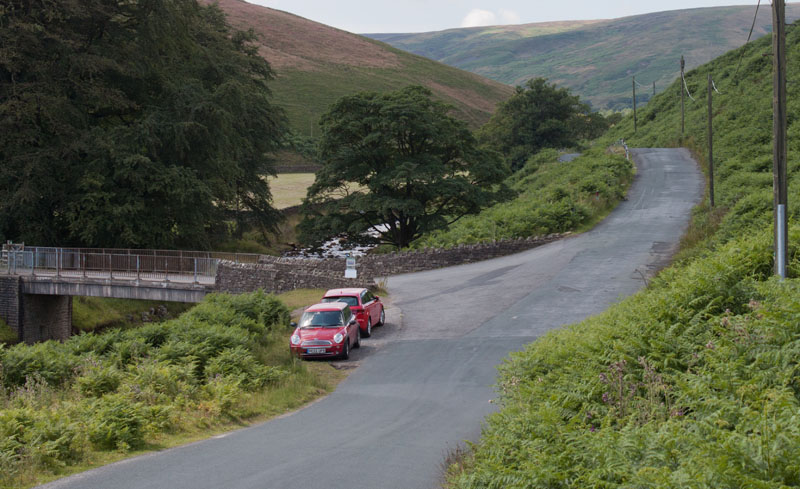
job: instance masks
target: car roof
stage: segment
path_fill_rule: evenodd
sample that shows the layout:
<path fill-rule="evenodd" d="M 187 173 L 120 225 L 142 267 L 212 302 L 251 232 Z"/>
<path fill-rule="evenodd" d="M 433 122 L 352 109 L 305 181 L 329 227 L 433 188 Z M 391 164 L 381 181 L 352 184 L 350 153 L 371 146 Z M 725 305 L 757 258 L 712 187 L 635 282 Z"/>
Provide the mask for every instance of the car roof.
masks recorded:
<path fill-rule="evenodd" d="M 328 303 L 321 303 L 315 304 L 307 308 L 306 311 L 312 311 L 310 312 L 321 311 L 332 311 L 336 310 L 340 311 L 344 309 L 350 307 L 344 302 L 332 302 Z"/>
<path fill-rule="evenodd" d="M 358 295 L 362 293 L 362 292 L 366 290 L 365 288 L 342 288 L 338 289 L 331 289 L 327 291 L 324 295 L 324 297 L 344 296 L 351 295 Z"/>

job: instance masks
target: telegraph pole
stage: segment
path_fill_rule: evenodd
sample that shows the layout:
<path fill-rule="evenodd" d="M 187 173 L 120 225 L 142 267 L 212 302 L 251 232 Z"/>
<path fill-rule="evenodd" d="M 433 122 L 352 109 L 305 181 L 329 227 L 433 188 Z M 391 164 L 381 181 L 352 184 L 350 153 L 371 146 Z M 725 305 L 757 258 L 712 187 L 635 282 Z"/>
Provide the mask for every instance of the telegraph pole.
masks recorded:
<path fill-rule="evenodd" d="M 685 109 L 685 103 L 684 99 L 685 95 L 684 79 L 685 61 L 682 55 L 680 60 L 681 78 L 680 84 L 681 104 L 681 136 L 683 136 L 685 127 L 684 119 Z"/>
<path fill-rule="evenodd" d="M 633 105 L 634 133 L 638 132 L 637 131 L 637 116 L 636 93 L 636 88 L 635 75 L 632 79 L 633 101 Z"/>
<path fill-rule="evenodd" d="M 715 205 L 714 190 L 714 174 L 713 151 L 713 121 L 712 98 L 712 89 L 713 85 L 712 76 L 709 72 L 708 77 L 708 147 L 709 181 L 709 190 L 710 206 L 712 209 Z"/>
<path fill-rule="evenodd" d="M 653 96 L 657 95 L 656 94 L 656 84 L 654 80 L 653 82 Z"/>
<path fill-rule="evenodd" d="M 782 278 L 786 278 L 787 252 L 788 241 L 787 236 L 788 219 L 787 214 L 787 109 L 785 31 L 785 0 L 773 0 L 773 145 L 774 213 L 775 273 Z"/>

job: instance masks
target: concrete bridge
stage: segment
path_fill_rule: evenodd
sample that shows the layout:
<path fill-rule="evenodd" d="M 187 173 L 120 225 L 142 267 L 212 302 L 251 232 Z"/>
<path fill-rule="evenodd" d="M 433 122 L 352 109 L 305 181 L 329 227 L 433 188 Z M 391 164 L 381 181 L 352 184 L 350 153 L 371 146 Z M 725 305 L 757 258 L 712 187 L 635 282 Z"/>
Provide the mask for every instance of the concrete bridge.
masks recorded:
<path fill-rule="evenodd" d="M 67 339 L 71 334 L 73 296 L 85 296 L 181 302 L 199 302 L 207 294 L 215 290 L 217 269 L 221 260 L 229 260 L 236 263 L 258 263 L 259 254 L 217 253 L 189 251 L 107 249 L 25 247 L 21 249 L 4 249 L 0 254 L 0 317 L 16 331 L 20 340 L 29 343 L 51 339 Z"/>

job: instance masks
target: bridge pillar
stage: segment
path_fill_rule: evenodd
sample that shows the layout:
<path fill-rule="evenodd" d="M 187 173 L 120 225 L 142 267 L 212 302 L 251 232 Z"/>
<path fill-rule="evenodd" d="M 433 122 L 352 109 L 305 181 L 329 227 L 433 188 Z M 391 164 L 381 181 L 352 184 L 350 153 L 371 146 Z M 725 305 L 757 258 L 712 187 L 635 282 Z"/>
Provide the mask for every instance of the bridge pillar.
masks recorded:
<path fill-rule="evenodd" d="M 30 344 L 48 340 L 65 340 L 70 338 L 72 331 L 72 296 L 22 294 L 22 334 L 20 338 L 26 343 Z"/>
<path fill-rule="evenodd" d="M 17 333 L 17 337 L 21 339 L 22 335 L 21 327 L 22 323 L 21 290 L 21 278 L 14 276 L 0 276 L 0 318 Z"/>
<path fill-rule="evenodd" d="M 22 293 L 22 278 L 13 276 L 0 277 L 0 316 L 17 334 L 18 338 L 26 343 L 33 343 L 52 339 L 57 340 L 66 340 L 71 336 L 72 326 L 72 296 L 28 294 Z"/>

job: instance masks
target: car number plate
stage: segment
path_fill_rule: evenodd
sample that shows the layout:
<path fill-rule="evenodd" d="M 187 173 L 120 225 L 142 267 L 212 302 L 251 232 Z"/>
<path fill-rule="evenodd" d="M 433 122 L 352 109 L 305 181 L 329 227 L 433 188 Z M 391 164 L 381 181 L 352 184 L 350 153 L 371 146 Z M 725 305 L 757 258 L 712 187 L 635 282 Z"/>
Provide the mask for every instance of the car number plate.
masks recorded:
<path fill-rule="evenodd" d="M 326 353 L 326 349 L 324 348 L 311 348 L 307 349 L 307 351 L 308 354 L 322 354 Z"/>

